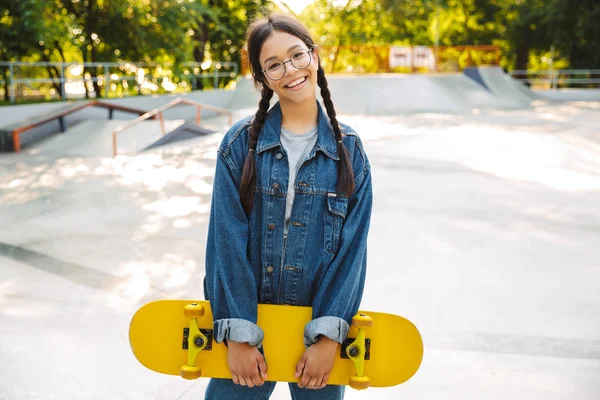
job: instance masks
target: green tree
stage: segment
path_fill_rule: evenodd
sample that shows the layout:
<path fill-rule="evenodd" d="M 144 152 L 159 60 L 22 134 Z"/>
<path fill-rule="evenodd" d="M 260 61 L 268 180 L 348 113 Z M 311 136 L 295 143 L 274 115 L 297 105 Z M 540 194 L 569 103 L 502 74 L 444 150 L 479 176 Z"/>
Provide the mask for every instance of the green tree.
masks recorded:
<path fill-rule="evenodd" d="M 543 22 L 547 28 L 546 32 L 552 44 L 554 44 L 561 54 L 567 58 L 572 68 L 589 69 L 596 69 L 600 67 L 600 2 L 593 0 L 549 0 L 543 18 Z"/>
<path fill-rule="evenodd" d="M 59 55 L 64 55 L 60 43 L 66 32 L 60 25 L 54 22 L 45 3 L 38 0 L 19 0 L 0 4 L 0 61 L 19 61 L 31 55 L 37 55 L 41 61 L 50 61 L 52 52 L 56 49 Z M 60 73 L 54 66 L 46 66 L 48 76 L 55 79 L 53 85 L 60 94 L 61 88 L 58 80 Z M 8 68 L 3 68 L 3 79 L 5 83 L 5 101 L 9 98 L 8 81 Z"/>

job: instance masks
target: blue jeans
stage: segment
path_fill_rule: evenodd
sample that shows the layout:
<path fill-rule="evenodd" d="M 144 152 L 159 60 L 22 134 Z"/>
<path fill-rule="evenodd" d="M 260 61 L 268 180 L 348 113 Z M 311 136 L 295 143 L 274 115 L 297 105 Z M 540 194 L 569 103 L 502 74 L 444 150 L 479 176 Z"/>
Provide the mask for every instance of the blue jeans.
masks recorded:
<path fill-rule="evenodd" d="M 264 382 L 263 386 L 250 388 L 234 384 L 232 380 L 228 379 L 220 379 L 212 378 L 205 393 L 205 400 L 220 400 L 224 399 L 231 400 L 268 400 L 275 387 L 276 382 Z M 344 396 L 345 386 L 328 385 L 321 389 L 315 390 L 298 388 L 297 383 L 289 383 L 289 386 L 292 400 L 342 400 Z"/>

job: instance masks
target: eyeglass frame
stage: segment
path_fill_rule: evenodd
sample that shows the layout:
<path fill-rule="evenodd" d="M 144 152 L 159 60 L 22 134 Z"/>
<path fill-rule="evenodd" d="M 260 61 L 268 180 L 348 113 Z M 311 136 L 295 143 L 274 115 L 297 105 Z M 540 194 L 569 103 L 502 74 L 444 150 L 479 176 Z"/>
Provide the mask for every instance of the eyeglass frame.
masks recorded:
<path fill-rule="evenodd" d="M 307 50 L 304 51 L 309 54 L 310 61 L 309 62 L 304 68 L 299 68 L 294 65 L 293 62 L 291 58 L 289 60 L 282 62 L 282 65 L 284 69 L 283 74 L 280 78 L 276 79 L 271 78 L 268 74 L 266 68 L 261 70 L 261 72 L 267 76 L 267 77 L 273 81 L 277 81 L 282 79 L 286 76 L 287 69 L 285 64 L 289 62 L 290 63 L 297 69 L 300 70 L 308 68 L 311 64 L 313 58 L 312 53 L 316 48 L 316 46 L 313 46 Z"/>

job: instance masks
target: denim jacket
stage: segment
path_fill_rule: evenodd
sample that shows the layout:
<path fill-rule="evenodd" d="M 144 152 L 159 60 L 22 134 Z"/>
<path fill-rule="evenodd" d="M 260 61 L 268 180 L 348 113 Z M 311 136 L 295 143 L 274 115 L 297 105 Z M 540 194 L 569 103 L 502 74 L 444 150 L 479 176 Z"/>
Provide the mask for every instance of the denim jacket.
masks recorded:
<path fill-rule="evenodd" d="M 263 341 L 263 333 L 257 324 L 257 303 L 313 306 L 312 320 L 305 327 L 305 346 L 311 346 L 321 334 L 341 343 L 347 335 L 352 318 L 359 308 L 365 282 L 368 232 L 372 206 L 372 191 L 370 165 L 359 137 L 350 127 L 340 124 L 343 135 L 343 143 L 349 151 L 354 174 L 355 189 L 349 198 L 336 190 L 338 157 L 335 137 L 327 115 L 318 102 L 318 136 L 316 144 L 299 168 L 294 187 L 288 188 L 289 167 L 286 153 L 280 141 L 281 123 L 281 109 L 278 102 L 270 110 L 258 140 L 255 152 L 257 180 L 253 207 L 249 216 L 244 212 L 239 194 L 242 170 L 248 151 L 248 138 L 252 116 L 235 123 L 225 136 L 218 150 L 207 241 L 206 262 L 205 297 L 210 300 L 214 321 L 214 337 L 217 342 L 228 340 L 258 345 Z M 283 237 L 287 190 L 296 191 L 287 237 Z"/>

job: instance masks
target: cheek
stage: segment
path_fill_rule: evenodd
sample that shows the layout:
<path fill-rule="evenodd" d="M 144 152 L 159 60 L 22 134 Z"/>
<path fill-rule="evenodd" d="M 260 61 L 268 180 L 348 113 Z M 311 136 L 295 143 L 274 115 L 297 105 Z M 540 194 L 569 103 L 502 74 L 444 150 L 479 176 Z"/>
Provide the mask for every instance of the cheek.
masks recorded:
<path fill-rule="evenodd" d="M 318 65 L 315 64 L 314 66 L 312 65 L 311 64 L 311 69 L 315 82 L 317 81 L 318 77 Z"/>

